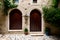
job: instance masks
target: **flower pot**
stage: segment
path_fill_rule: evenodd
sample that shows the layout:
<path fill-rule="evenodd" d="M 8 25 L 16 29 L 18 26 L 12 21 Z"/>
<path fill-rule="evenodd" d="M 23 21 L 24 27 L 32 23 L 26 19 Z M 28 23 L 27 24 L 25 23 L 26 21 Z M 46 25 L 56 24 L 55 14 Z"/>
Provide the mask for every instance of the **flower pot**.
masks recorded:
<path fill-rule="evenodd" d="M 26 35 L 28 35 L 28 32 L 23 33 Z"/>
<path fill-rule="evenodd" d="M 50 28 L 46 28 L 45 30 L 45 34 L 48 36 L 51 35 L 51 29 Z"/>

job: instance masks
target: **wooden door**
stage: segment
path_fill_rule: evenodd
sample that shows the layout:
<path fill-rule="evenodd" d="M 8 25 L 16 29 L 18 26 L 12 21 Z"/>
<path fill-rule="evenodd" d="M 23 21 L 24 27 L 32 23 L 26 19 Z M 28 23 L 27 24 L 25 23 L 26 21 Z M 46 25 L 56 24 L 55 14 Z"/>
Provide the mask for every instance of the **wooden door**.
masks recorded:
<path fill-rule="evenodd" d="M 10 23 L 9 27 L 10 25 L 9 29 L 12 30 L 18 30 L 22 29 L 22 13 L 17 9 L 12 10 L 10 13 L 10 17 L 9 15 L 10 19 L 9 23 L 10 21 Z"/>
<path fill-rule="evenodd" d="M 36 32 L 41 31 L 41 14 L 38 10 L 34 9 L 36 10 L 31 11 L 30 16 L 30 32 Z"/>

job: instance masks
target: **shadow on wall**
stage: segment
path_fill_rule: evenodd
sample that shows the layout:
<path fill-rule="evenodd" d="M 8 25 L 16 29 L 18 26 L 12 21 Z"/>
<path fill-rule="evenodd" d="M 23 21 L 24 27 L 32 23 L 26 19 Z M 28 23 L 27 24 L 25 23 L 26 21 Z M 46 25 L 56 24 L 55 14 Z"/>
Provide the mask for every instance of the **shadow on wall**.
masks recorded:
<path fill-rule="evenodd" d="M 60 36 L 60 29 L 55 27 L 52 25 L 46 22 L 45 23 L 45 27 L 49 28 L 51 30 L 47 30 L 51 32 L 48 34 L 55 36 Z M 45 33 L 46 33 L 46 32 L 45 31 Z"/>
<path fill-rule="evenodd" d="M 4 31 L 8 29 L 6 29 L 7 27 L 6 26 L 7 16 L 4 15 L 4 10 L 3 12 L 4 8 L 3 4 L 2 3 L 2 8 L 0 10 L 0 34 L 4 34 L 6 32 Z M 3 2 L 3 0 L 0 1 Z"/>
<path fill-rule="evenodd" d="M 6 29 L 5 30 L 6 27 L 5 23 L 6 25 L 6 16 L 3 16 L 3 14 L 0 18 L 0 33 L 4 33 Z"/>

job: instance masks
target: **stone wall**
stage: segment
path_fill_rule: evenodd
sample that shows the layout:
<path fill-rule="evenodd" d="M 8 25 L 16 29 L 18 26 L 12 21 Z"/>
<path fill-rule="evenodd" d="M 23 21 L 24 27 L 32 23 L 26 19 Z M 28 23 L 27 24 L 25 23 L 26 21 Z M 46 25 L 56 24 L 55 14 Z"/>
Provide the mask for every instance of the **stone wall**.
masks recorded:
<path fill-rule="evenodd" d="M 30 16 L 30 12 L 34 9 L 38 9 L 41 13 L 43 15 L 42 7 L 46 6 L 50 6 L 51 4 L 51 0 L 38 0 L 38 3 L 36 4 L 32 3 L 32 0 L 27 0 L 29 1 L 25 0 L 20 0 L 22 1 L 19 1 L 17 9 L 18 9 L 22 12 L 23 16 L 22 14 L 23 17 L 27 12 L 28 16 Z M 0 30 L 1 28 L 0 32 L 4 34 L 9 34 L 7 33 L 13 34 L 11 33 L 16 34 L 21 34 L 25 32 L 21 31 L 8 31 L 9 21 L 8 23 L 9 17 L 8 18 L 9 14 L 13 9 L 11 9 L 8 11 L 8 15 L 7 16 L 3 15 L 5 13 L 3 11 L 4 7 L 4 5 L 0 10 Z M 24 25 L 25 20 L 24 22 L 24 16 L 23 18 L 23 29 L 24 31 L 25 23 Z M 29 24 L 25 27 L 27 27 L 29 30 Z M 2 0 L 1 0 L 2 2 L 4 1 Z M 15 7 L 14 9 L 16 9 Z M 29 21 L 27 22 L 29 23 Z M 42 17 L 43 19 L 43 16 Z M 44 23 L 43 22 L 43 24 L 44 24 Z"/>

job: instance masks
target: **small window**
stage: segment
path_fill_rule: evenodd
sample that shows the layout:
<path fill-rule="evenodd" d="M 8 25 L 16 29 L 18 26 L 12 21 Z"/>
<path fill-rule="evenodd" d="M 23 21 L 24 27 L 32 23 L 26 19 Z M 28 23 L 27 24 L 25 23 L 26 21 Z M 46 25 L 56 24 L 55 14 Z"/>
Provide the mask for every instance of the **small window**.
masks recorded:
<path fill-rule="evenodd" d="M 15 0 L 15 4 L 18 4 L 19 2 L 19 0 Z"/>
<path fill-rule="evenodd" d="M 19 2 L 19 0 L 15 0 L 15 2 Z"/>
<path fill-rule="evenodd" d="M 37 0 L 33 0 L 33 3 L 37 3 Z"/>

